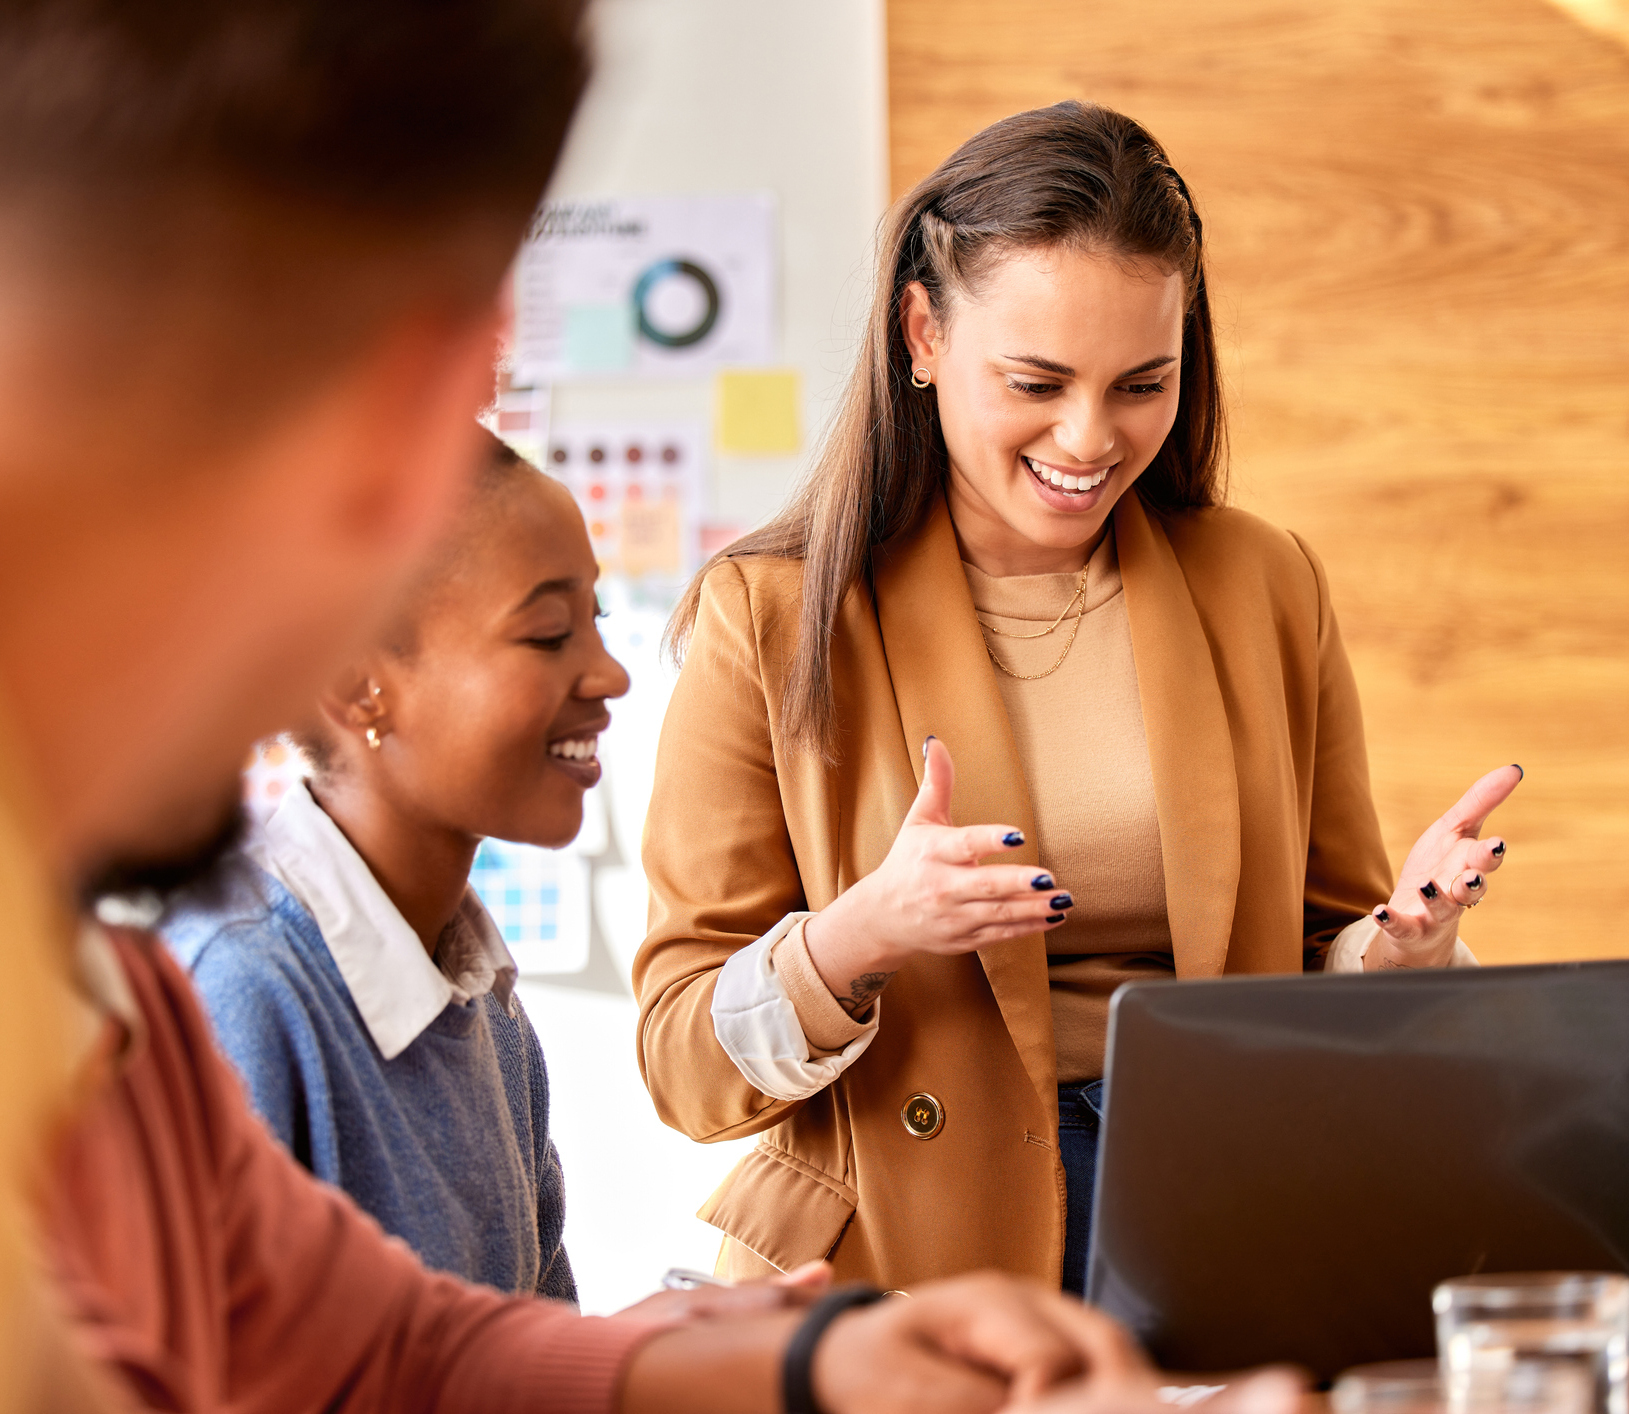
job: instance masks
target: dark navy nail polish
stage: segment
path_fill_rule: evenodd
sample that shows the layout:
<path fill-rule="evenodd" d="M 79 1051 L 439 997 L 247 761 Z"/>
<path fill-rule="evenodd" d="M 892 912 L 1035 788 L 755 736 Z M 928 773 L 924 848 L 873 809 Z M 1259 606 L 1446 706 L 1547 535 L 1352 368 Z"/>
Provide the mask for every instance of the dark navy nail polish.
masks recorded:
<path fill-rule="evenodd" d="M 927 758 L 929 742 L 930 743 L 937 738 L 934 734 L 929 734 L 924 740 L 922 748 L 922 752 L 925 760 Z"/>
<path fill-rule="evenodd" d="M 1428 881 L 1426 885 L 1422 886 L 1419 891 L 1426 900 L 1434 900 L 1438 895 L 1439 891 L 1433 881 Z"/>
<path fill-rule="evenodd" d="M 1525 779 L 1525 773 L 1522 767 L 1516 763 L 1511 763 L 1518 771 L 1521 779 Z"/>
<path fill-rule="evenodd" d="M 1468 886 L 1470 890 L 1478 890 L 1482 888 L 1485 882 L 1482 875 L 1478 874 L 1473 880 L 1469 881 Z"/>
<path fill-rule="evenodd" d="M 1048 924 L 1057 923 L 1063 921 L 1065 916 L 1063 913 L 1055 913 L 1047 916 L 1045 920 Z"/>
<path fill-rule="evenodd" d="M 1495 858 L 1502 858 L 1506 851 L 1506 842 L 1500 840 L 1491 846 L 1490 851 Z"/>
<path fill-rule="evenodd" d="M 1021 831 L 1014 830 L 1009 832 L 1002 837 L 1002 845 L 1011 848 L 1015 848 L 1024 844 L 1025 838 Z M 1044 887 L 1051 887 L 1050 883 Z"/>
<path fill-rule="evenodd" d="M 1391 922 L 1391 916 L 1388 909 L 1382 907 L 1375 912 L 1375 917 L 1382 925 Z"/>
<path fill-rule="evenodd" d="M 1031 888 L 1036 891 L 1042 891 L 1049 890 L 1055 887 L 1055 881 L 1049 873 L 1042 873 L 1033 877 L 1031 881 Z"/>
<path fill-rule="evenodd" d="M 1071 908 L 1073 904 L 1072 894 L 1066 892 L 1062 892 L 1053 896 L 1049 901 L 1049 906 L 1055 910 L 1061 910 Z"/>

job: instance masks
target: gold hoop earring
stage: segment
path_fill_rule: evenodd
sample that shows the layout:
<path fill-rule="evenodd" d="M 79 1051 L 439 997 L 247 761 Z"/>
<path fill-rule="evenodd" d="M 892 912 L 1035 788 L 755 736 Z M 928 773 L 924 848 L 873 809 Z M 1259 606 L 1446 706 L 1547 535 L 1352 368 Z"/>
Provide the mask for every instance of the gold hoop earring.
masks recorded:
<path fill-rule="evenodd" d="M 369 749 L 376 752 L 381 749 L 382 740 L 377 728 L 371 726 L 365 731 L 365 736 Z"/>
<path fill-rule="evenodd" d="M 919 390 L 924 389 L 932 383 L 932 372 L 924 367 L 918 367 L 912 374 L 911 383 L 913 387 Z"/>

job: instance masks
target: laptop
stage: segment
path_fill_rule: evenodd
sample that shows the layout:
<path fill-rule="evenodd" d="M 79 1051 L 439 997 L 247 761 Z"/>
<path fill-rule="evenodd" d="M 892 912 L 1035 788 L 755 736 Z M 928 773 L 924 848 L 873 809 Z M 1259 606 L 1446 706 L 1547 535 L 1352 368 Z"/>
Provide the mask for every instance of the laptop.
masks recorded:
<path fill-rule="evenodd" d="M 1166 1370 L 1223 1371 L 1275 1360 L 1302 1364 L 1324 1380 L 1357 1363 L 1433 1355 L 1432 1286 L 1445 1278 L 1484 1271 L 1629 1269 L 1629 960 L 1423 972 L 1139 982 L 1120 987 L 1112 1002 L 1087 1296 L 1130 1326 Z"/>

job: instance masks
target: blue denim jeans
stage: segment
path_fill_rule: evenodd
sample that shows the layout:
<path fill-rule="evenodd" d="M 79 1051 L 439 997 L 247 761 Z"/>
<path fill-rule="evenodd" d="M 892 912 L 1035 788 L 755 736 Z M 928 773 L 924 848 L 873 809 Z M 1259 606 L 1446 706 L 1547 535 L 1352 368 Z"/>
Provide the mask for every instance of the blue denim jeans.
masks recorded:
<path fill-rule="evenodd" d="M 1066 1227 L 1062 1277 L 1062 1289 L 1083 1296 L 1090 1239 L 1091 1219 L 1104 1083 L 1101 1079 L 1087 1084 L 1059 1086 L 1059 1130 L 1060 1152 L 1066 1176 Z"/>

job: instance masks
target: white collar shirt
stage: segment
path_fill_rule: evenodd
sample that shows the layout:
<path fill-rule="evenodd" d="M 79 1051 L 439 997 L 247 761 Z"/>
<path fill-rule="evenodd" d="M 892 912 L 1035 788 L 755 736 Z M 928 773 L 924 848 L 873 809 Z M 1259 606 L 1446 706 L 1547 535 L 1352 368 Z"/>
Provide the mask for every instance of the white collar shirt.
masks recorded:
<path fill-rule="evenodd" d="M 257 861 L 310 912 L 373 1040 L 386 1061 L 400 1055 L 452 1002 L 463 1004 L 491 992 L 512 1016 L 517 968 L 494 923 L 473 889 L 467 887 L 457 911 L 438 941 L 434 960 L 339 827 L 318 805 L 303 782 L 292 788 L 268 823 L 256 851 Z"/>

